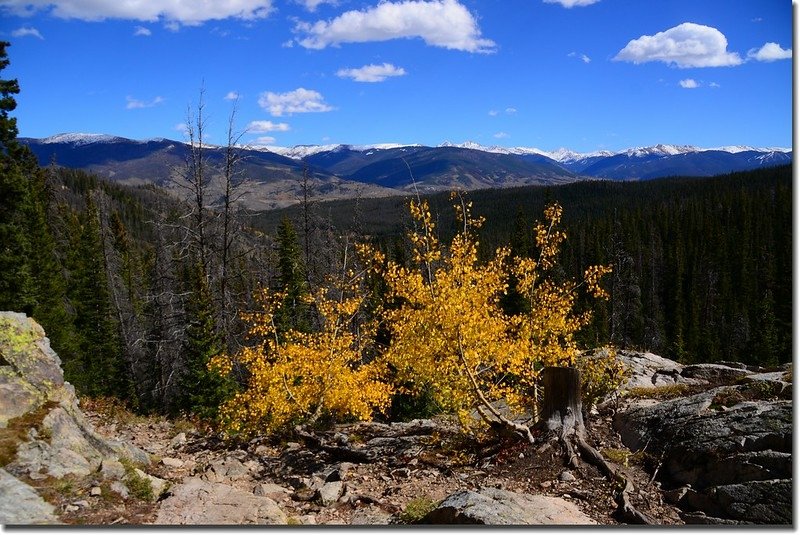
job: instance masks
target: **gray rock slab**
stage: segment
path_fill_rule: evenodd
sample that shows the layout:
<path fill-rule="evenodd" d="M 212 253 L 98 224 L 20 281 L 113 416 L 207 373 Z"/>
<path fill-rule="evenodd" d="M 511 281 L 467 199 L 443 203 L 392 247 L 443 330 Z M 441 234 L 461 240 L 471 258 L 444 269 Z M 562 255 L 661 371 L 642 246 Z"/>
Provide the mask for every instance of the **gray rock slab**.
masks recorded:
<path fill-rule="evenodd" d="M 60 522 L 55 515 L 53 506 L 42 499 L 33 488 L 17 479 L 4 470 L 0 468 L 0 524 L 8 525 L 54 524 Z"/>
<path fill-rule="evenodd" d="M 598 523 L 583 513 L 577 506 L 561 498 L 548 496 L 520 494 L 499 489 L 486 488 L 478 492 L 463 490 L 450 495 L 423 519 L 421 523 L 428 524 L 473 524 L 496 525 L 593 525 Z"/>
<path fill-rule="evenodd" d="M 224 484 L 207 482 L 197 478 L 190 478 L 171 489 L 171 495 L 162 502 L 155 524 L 162 525 L 228 525 L 263 524 L 282 525 L 287 523 L 287 518 L 276 502 L 265 496 L 257 496 Z"/>

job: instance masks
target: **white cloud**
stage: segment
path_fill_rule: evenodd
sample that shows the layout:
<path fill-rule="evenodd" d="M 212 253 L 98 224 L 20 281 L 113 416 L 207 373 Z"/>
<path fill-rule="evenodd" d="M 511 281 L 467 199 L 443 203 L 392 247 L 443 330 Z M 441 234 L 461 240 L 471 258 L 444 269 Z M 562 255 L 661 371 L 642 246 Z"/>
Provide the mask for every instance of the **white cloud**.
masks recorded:
<path fill-rule="evenodd" d="M 360 82 L 383 82 L 389 77 L 403 76 L 407 74 L 405 70 L 401 67 L 397 67 L 389 63 L 383 63 L 382 65 L 370 64 L 359 68 L 341 69 L 337 71 L 336 75 L 343 78 L 350 78 L 355 81 Z"/>
<path fill-rule="evenodd" d="M 689 78 L 689 79 L 680 80 L 679 85 L 683 88 L 687 89 L 691 89 L 698 88 L 699 86 L 698 82 L 693 79 Z"/>
<path fill-rule="evenodd" d="M 272 145 L 276 142 L 276 138 L 271 136 L 260 136 L 250 143 L 251 145 L 260 146 Z"/>
<path fill-rule="evenodd" d="M 288 39 L 290 40 L 284 41 L 281 45 L 281 47 L 286 48 L 293 48 L 294 46 L 294 42 L 292 39 Z"/>
<path fill-rule="evenodd" d="M 295 32 L 307 35 L 298 41 L 301 46 L 312 49 L 320 49 L 345 43 L 360 43 L 384 41 L 403 38 L 422 38 L 428 45 L 470 52 L 492 53 L 496 46 L 492 40 L 482 38 L 476 18 L 456 0 L 406 0 L 398 2 L 383 1 L 374 7 L 360 11 L 356 10 L 348 11 L 329 21 L 318 21 L 312 24 L 301 22 L 296 25 Z"/>
<path fill-rule="evenodd" d="M 494 117 L 498 115 L 500 113 L 496 110 L 490 110 L 488 113 L 488 115 Z"/>
<path fill-rule="evenodd" d="M 324 102 L 324 98 L 319 92 L 303 88 L 299 88 L 295 90 L 285 93 L 281 93 L 265 92 L 260 95 L 258 102 L 260 106 L 274 116 L 281 116 L 285 114 L 317 112 L 327 112 L 333 110 L 331 106 Z"/>
<path fill-rule="evenodd" d="M 493 137 L 497 139 L 505 139 L 511 137 L 505 132 L 498 132 L 494 134 Z"/>
<path fill-rule="evenodd" d="M 266 18 L 273 11 L 272 0 L 217 0 L 213 1 L 181 0 L 117 0 L 113 1 L 91 0 L 1 0 L 0 11 L 22 16 L 30 16 L 42 10 L 60 18 L 93 21 L 112 19 L 135 20 L 153 22 L 160 20 L 174 21 L 188 25 L 195 25 L 210 20 L 222 20 L 232 18 L 246 20 Z"/>
<path fill-rule="evenodd" d="M 166 100 L 162 96 L 156 96 L 152 101 L 144 101 L 128 96 L 126 98 L 127 102 L 126 109 L 137 109 L 148 108 L 153 107 L 162 103 Z"/>
<path fill-rule="evenodd" d="M 181 133 L 186 136 L 188 133 L 189 129 L 187 124 L 183 122 L 179 123 L 177 123 L 172 129 Z"/>
<path fill-rule="evenodd" d="M 585 63 L 587 63 L 587 64 L 591 62 L 591 58 L 585 54 L 580 54 L 576 52 L 572 52 L 568 54 L 568 57 L 576 57 L 580 59 Z"/>
<path fill-rule="evenodd" d="M 41 40 L 44 40 L 44 38 L 41 34 L 36 28 L 30 27 L 20 27 L 12 32 L 12 37 L 21 37 L 30 36 L 35 37 Z"/>
<path fill-rule="evenodd" d="M 226 100 L 237 100 L 240 98 L 240 94 L 238 92 L 234 91 L 230 91 L 223 97 L 225 101 Z"/>
<path fill-rule="evenodd" d="M 295 0 L 300 4 L 304 5 L 307 10 L 313 12 L 316 10 L 319 5 L 326 4 L 330 4 L 334 5 L 338 4 L 337 0 Z"/>
<path fill-rule="evenodd" d="M 172 32 L 178 32 L 181 28 L 181 23 L 176 21 L 169 21 L 164 24 L 165 29 L 166 29 Z"/>
<path fill-rule="evenodd" d="M 754 48 L 748 51 L 747 56 L 749 59 L 753 59 L 764 62 L 771 62 L 784 59 L 792 59 L 792 49 L 782 49 L 779 44 L 772 42 L 768 42 L 759 49 Z"/>
<path fill-rule="evenodd" d="M 252 121 L 247 125 L 246 130 L 249 133 L 254 133 L 254 134 L 278 131 L 281 132 L 285 132 L 290 130 L 290 126 L 286 123 L 274 123 L 270 121 L 257 120 L 259 121 Z"/>
<path fill-rule="evenodd" d="M 716 82 L 711 82 L 710 84 L 709 82 L 709 87 L 714 88 L 718 88 L 722 87 Z"/>
<path fill-rule="evenodd" d="M 133 36 L 151 36 L 152 34 L 151 30 L 142 26 L 136 26 Z"/>
<path fill-rule="evenodd" d="M 557 3 L 561 5 L 566 8 L 578 7 L 587 6 L 598 2 L 601 0 L 542 0 L 546 3 Z"/>
<path fill-rule="evenodd" d="M 509 107 L 505 109 L 505 113 L 509 115 L 511 115 L 516 114 L 518 110 L 517 109 L 512 107 Z"/>
<path fill-rule="evenodd" d="M 654 61 L 660 61 L 681 68 L 731 66 L 742 64 L 739 54 L 727 51 L 728 40 L 720 31 L 712 27 L 691 23 L 684 23 L 652 36 L 644 35 L 637 39 L 631 40 L 613 59 L 617 61 L 625 61 L 637 64 Z"/>

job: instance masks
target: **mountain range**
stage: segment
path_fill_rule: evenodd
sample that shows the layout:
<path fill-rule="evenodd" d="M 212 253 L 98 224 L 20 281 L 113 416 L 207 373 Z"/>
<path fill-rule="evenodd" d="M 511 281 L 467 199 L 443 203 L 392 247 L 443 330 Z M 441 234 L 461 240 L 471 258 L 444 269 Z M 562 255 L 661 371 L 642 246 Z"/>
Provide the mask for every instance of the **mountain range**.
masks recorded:
<path fill-rule="evenodd" d="M 458 189 L 468 190 L 526 185 L 551 185 L 590 179 L 625 180 L 643 180 L 669 176 L 708 176 L 792 162 L 792 149 L 734 146 L 706 149 L 683 145 L 658 145 L 615 152 L 605 151 L 579 153 L 565 149 L 549 152 L 527 147 L 487 147 L 471 142 L 460 144 L 444 143 L 437 147 L 391 144 L 361 145 L 303 145 L 292 147 L 241 147 L 240 175 L 247 178 L 246 192 L 241 201 L 248 209 L 261 210 L 291 205 L 301 199 L 304 175 L 315 197 L 327 199 L 399 195 L 414 191 L 427 192 Z M 93 134 L 61 134 L 43 139 L 20 138 L 21 143 L 27 144 L 43 166 L 53 164 L 85 170 L 111 180 L 132 184 L 154 183 L 180 194 L 180 178 L 190 149 L 186 143 L 161 138 L 139 141 L 121 137 Z M 221 195 L 221 165 L 224 160 L 224 148 L 209 146 L 205 152 L 212 174 L 212 194 Z"/>

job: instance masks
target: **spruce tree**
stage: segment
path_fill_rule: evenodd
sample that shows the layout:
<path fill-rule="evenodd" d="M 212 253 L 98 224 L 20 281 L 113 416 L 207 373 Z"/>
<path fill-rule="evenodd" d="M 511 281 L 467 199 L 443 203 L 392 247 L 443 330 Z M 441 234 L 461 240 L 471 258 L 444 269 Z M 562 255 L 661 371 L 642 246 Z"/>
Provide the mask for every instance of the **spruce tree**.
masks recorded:
<path fill-rule="evenodd" d="M 293 225 L 287 217 L 282 219 L 278 232 L 278 264 L 280 280 L 280 288 L 285 294 L 283 304 L 274 316 L 279 335 L 289 330 L 309 332 L 311 328 L 310 306 L 307 299 L 309 292 L 306 276 L 306 270 L 302 258 L 299 241 Z"/>

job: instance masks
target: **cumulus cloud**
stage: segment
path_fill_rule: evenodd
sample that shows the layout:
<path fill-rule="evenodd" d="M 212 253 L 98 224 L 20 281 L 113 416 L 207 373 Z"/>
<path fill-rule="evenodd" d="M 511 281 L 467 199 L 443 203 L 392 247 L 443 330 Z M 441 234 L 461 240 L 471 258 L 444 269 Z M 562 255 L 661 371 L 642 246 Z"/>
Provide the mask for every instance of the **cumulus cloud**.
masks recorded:
<path fill-rule="evenodd" d="M 716 28 L 693 23 L 685 23 L 651 36 L 645 35 L 630 41 L 613 59 L 617 61 L 625 61 L 637 64 L 655 61 L 659 61 L 682 68 L 732 66 L 741 64 L 742 60 L 739 54 L 727 51 L 728 39 Z"/>
<path fill-rule="evenodd" d="M 578 7 L 587 6 L 598 2 L 601 0 L 542 0 L 546 3 L 557 3 L 561 5 L 566 8 Z"/>
<path fill-rule="evenodd" d="M 1 0 L 0 11 L 20 16 L 29 16 L 39 12 L 46 12 L 60 18 L 90 21 L 98 21 L 108 19 L 136 20 L 154 22 L 163 19 L 189 25 L 195 25 L 210 20 L 221 20 L 231 18 L 250 20 L 267 17 L 273 11 L 272 0 L 222 0 L 208 1 L 186 0 L 116 0 L 112 2 L 93 0 Z"/>
<path fill-rule="evenodd" d="M 754 48 L 748 51 L 747 56 L 749 59 L 753 59 L 764 62 L 771 62 L 784 59 L 792 59 L 792 49 L 782 49 L 779 44 L 772 42 L 768 42 L 759 49 Z"/>
<path fill-rule="evenodd" d="M 698 82 L 693 79 L 689 78 L 689 79 L 680 80 L 679 83 L 681 87 L 687 89 L 691 89 L 698 88 L 699 86 Z"/>
<path fill-rule="evenodd" d="M 372 64 L 357 68 L 341 69 L 337 71 L 336 75 L 343 78 L 350 78 L 355 81 L 372 83 L 385 81 L 389 77 L 403 76 L 407 74 L 403 68 L 395 66 L 389 63 L 383 63 L 382 65 Z"/>
<path fill-rule="evenodd" d="M 582 61 L 587 64 L 591 62 L 591 58 L 585 54 L 580 54 L 576 52 L 572 52 L 568 54 L 568 57 L 574 57 L 578 58 Z"/>
<path fill-rule="evenodd" d="M 360 43 L 384 41 L 403 38 L 421 38 L 428 45 L 463 51 L 488 53 L 493 52 L 496 46 L 493 41 L 483 38 L 476 19 L 467 8 L 455 0 L 406 0 L 397 2 L 384 1 L 369 9 L 348 11 L 329 21 L 318 21 L 314 23 L 298 22 L 294 32 L 306 35 L 297 42 L 305 48 L 320 49 L 345 43 Z"/>
<path fill-rule="evenodd" d="M 225 101 L 226 100 L 237 100 L 240 98 L 240 94 L 238 92 L 234 91 L 230 91 L 223 97 Z"/>
<path fill-rule="evenodd" d="M 142 26 L 136 26 L 135 29 L 133 36 L 151 36 L 152 34 L 151 30 Z"/>
<path fill-rule="evenodd" d="M 324 98 L 319 92 L 303 88 L 299 88 L 295 90 L 285 93 L 281 93 L 265 92 L 260 95 L 258 102 L 260 106 L 274 116 L 281 116 L 285 114 L 319 112 L 327 112 L 333 110 L 331 106 L 324 102 Z"/>
<path fill-rule="evenodd" d="M 12 32 L 12 37 L 23 37 L 30 36 L 35 37 L 41 40 L 44 40 L 44 38 L 40 32 L 36 28 L 30 27 L 20 27 Z"/>
<path fill-rule="evenodd" d="M 148 108 L 156 106 L 164 102 L 166 100 L 160 96 L 156 96 L 153 100 L 149 101 L 145 101 L 134 98 L 130 96 L 127 96 L 126 99 L 127 102 L 126 109 L 137 109 Z"/>
<path fill-rule="evenodd" d="M 271 121 L 258 120 L 256 121 L 252 121 L 247 125 L 246 130 L 249 133 L 256 133 L 254 134 L 278 131 L 281 132 L 285 132 L 290 130 L 290 126 L 286 123 L 274 123 Z"/>
<path fill-rule="evenodd" d="M 251 144 L 257 146 L 261 146 L 272 145 L 276 142 L 276 138 L 271 136 L 262 136 L 255 139 Z"/>

